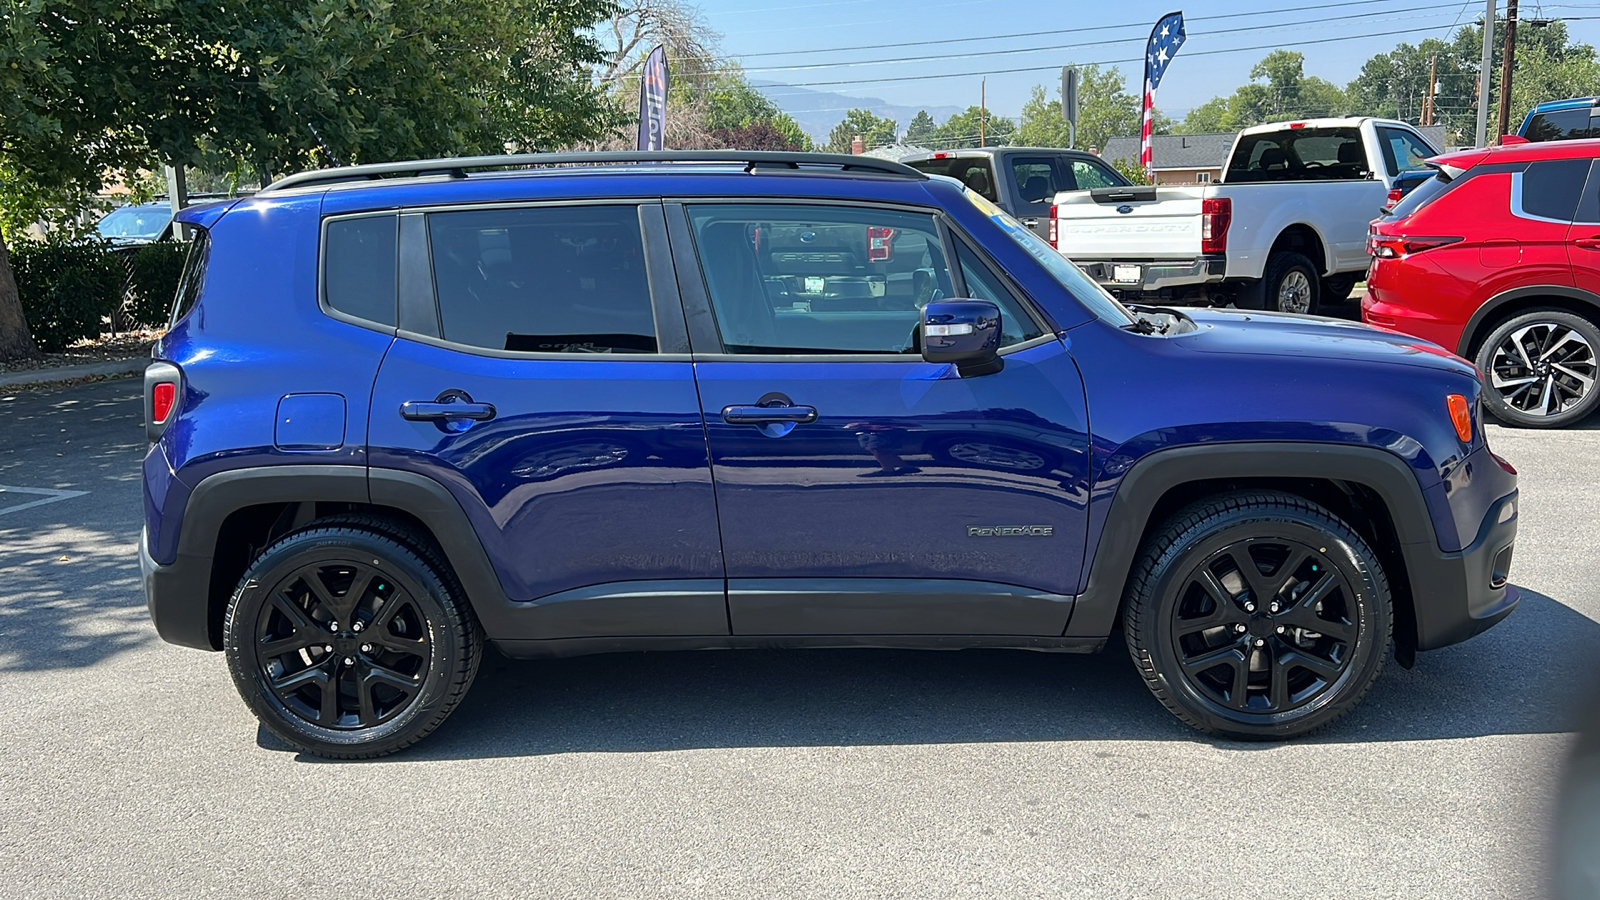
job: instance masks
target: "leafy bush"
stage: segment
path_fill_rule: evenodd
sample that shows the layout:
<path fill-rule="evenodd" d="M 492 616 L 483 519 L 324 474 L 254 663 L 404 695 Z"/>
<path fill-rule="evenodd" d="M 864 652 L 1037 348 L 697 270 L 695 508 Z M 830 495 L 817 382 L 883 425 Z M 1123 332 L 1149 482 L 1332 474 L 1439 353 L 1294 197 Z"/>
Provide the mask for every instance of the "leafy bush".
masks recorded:
<path fill-rule="evenodd" d="M 108 253 L 104 243 L 53 241 L 44 243 L 19 242 L 12 250 L 12 264 L 23 311 L 36 344 L 46 352 L 57 352 L 79 339 L 99 337 L 103 319 L 111 314 L 121 302 L 124 290 L 126 271 L 120 261 Z"/>
<path fill-rule="evenodd" d="M 161 241 L 141 246 L 128 252 L 128 292 L 123 312 L 127 319 L 135 324 L 150 327 L 161 327 L 167 324 L 189 248 L 187 243 L 175 241 Z"/>

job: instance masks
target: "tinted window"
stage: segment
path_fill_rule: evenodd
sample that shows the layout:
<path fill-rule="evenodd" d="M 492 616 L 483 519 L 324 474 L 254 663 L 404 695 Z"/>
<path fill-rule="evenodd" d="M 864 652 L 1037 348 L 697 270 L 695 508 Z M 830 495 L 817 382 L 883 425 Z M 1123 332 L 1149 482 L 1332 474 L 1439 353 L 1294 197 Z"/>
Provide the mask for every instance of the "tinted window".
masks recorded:
<path fill-rule="evenodd" d="M 1358 128 L 1305 128 L 1250 135 L 1240 138 L 1226 173 L 1225 182 L 1242 183 L 1293 180 L 1348 180 L 1364 178 L 1370 175 Z"/>
<path fill-rule="evenodd" d="M 396 322 L 397 257 L 397 215 L 377 216 L 332 220 L 327 223 L 324 248 L 324 298 L 331 308 L 360 319 L 392 326 Z"/>
<path fill-rule="evenodd" d="M 1389 214 L 1393 217 L 1398 218 L 1409 216 L 1441 195 L 1449 188 L 1450 182 L 1441 175 L 1436 175 L 1423 181 L 1404 196 Z"/>
<path fill-rule="evenodd" d="M 994 174 L 988 157 L 964 158 L 946 157 L 941 158 L 911 161 L 906 164 L 926 173 L 949 176 L 955 178 L 968 188 L 991 200 L 997 200 Z"/>
<path fill-rule="evenodd" d="M 448 341 L 492 349 L 531 352 L 612 353 L 655 352 L 657 345 L 638 214 L 635 206 L 586 206 L 483 210 L 430 214 L 428 224 L 442 335 Z"/>
<path fill-rule="evenodd" d="M 205 229 L 190 225 L 194 235 L 191 241 L 184 268 L 181 274 L 170 323 L 175 324 L 188 314 L 199 298 L 208 266 L 210 243 L 209 234 Z"/>
<path fill-rule="evenodd" d="M 163 233 L 172 220 L 173 215 L 172 208 L 165 206 L 146 205 L 122 207 L 109 213 L 100 220 L 95 229 L 102 236 L 108 238 L 143 239 L 155 240 Z"/>
<path fill-rule="evenodd" d="M 689 206 L 692 230 L 724 348 L 731 353 L 909 353 L 922 306 L 934 299 L 954 296 L 950 270 L 933 216 L 887 210 L 820 205 L 715 204 Z"/>
<path fill-rule="evenodd" d="M 1077 189 L 1090 190 L 1097 188 L 1129 185 L 1127 179 L 1105 165 L 1082 160 L 1074 160 L 1071 165 Z"/>
<path fill-rule="evenodd" d="M 1548 141 L 1586 138 L 1590 136 L 1590 108 L 1579 108 L 1577 109 L 1558 110 L 1535 114 L 1530 120 L 1523 136 L 1532 141 Z"/>
<path fill-rule="evenodd" d="M 1025 305 L 1011 292 L 1002 278 L 982 261 L 964 244 L 957 242 L 956 253 L 969 298 L 987 300 L 996 304 L 1001 309 L 1001 346 L 1007 346 L 1041 336 L 1043 332 L 1027 313 Z"/>
<path fill-rule="evenodd" d="M 1078 187 L 1070 172 L 1057 167 L 1050 158 L 1012 157 L 1011 164 L 1014 180 L 1022 204 L 1034 213 L 1045 214 L 1049 205 L 1057 192 L 1074 190 Z"/>
<path fill-rule="evenodd" d="M 1513 175 L 1512 201 L 1514 214 L 1565 222 L 1572 220 L 1590 165 L 1589 159 L 1573 159 L 1532 163 L 1525 172 Z"/>
<path fill-rule="evenodd" d="M 1425 160 L 1439 154 L 1417 136 L 1409 131 L 1392 128 L 1378 128 L 1381 151 L 1388 171 L 1392 176 L 1404 171 L 1413 171 L 1426 168 Z"/>

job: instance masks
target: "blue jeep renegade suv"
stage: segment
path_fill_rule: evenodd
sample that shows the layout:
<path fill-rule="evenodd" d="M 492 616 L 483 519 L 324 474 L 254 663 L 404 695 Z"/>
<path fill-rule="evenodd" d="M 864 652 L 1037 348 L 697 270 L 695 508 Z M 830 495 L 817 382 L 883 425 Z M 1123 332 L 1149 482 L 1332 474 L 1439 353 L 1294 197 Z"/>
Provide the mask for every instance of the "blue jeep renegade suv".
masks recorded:
<path fill-rule="evenodd" d="M 489 641 L 512 658 L 646 650 L 758 647 L 1008 648 L 1097 652 L 1119 630 L 1150 691 L 1180 719 L 1208 733 L 1261 740 L 1301 735 L 1346 713 L 1372 685 L 1385 660 L 1465 640 L 1509 614 L 1518 596 L 1506 582 L 1518 518 L 1515 471 L 1486 447 L 1475 370 L 1437 347 L 1354 324 L 1276 314 L 1122 307 L 1020 223 L 955 182 L 882 161 L 829 155 L 672 152 L 453 159 L 317 171 L 286 178 L 249 199 L 184 212 L 197 234 L 171 323 L 146 374 L 145 530 L 141 551 L 149 611 L 166 641 L 224 653 L 243 699 L 271 732 L 314 754 L 368 758 L 401 749 L 434 730 L 463 698 Z"/>

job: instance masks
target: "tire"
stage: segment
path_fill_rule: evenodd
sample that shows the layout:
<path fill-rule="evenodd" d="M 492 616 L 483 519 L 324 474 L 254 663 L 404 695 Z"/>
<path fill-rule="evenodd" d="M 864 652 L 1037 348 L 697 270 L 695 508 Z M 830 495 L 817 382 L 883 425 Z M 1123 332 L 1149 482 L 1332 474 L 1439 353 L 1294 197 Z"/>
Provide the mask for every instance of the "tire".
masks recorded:
<path fill-rule="evenodd" d="M 1320 304 L 1341 304 L 1348 300 L 1352 291 L 1359 280 L 1357 275 L 1339 275 L 1323 279 L 1321 289 Z"/>
<path fill-rule="evenodd" d="M 1474 360 L 1485 381 L 1483 394 L 1485 407 L 1499 420 L 1509 425 L 1532 428 L 1556 428 L 1576 423 L 1591 414 L 1600 404 L 1600 390 L 1596 390 L 1595 381 L 1600 375 L 1600 327 L 1590 320 L 1568 312 L 1551 309 L 1537 309 L 1519 315 L 1498 326 L 1477 349 Z"/>
<path fill-rule="evenodd" d="M 1321 277 L 1311 261 L 1303 255 L 1295 252 L 1277 252 L 1269 257 L 1263 275 L 1263 308 L 1268 311 L 1307 314 L 1314 314 L 1318 311 Z"/>
<path fill-rule="evenodd" d="M 246 571 L 229 604 L 224 622 L 224 649 L 236 687 L 261 724 L 284 741 L 310 754 L 339 759 L 375 758 L 401 750 L 428 735 L 446 719 L 470 688 L 483 653 L 482 632 L 455 578 L 441 558 L 397 523 L 354 517 L 314 525 L 286 536 L 262 552 Z"/>
<path fill-rule="evenodd" d="M 1204 733 L 1242 740 L 1279 740 L 1301 736 L 1332 723 L 1353 708 L 1373 685 L 1390 651 L 1393 613 L 1389 585 L 1380 563 L 1364 540 L 1330 512 L 1302 498 L 1269 490 L 1215 496 L 1178 511 L 1149 538 L 1131 575 L 1125 598 L 1124 632 L 1130 654 L 1152 693 L 1178 718 Z"/>

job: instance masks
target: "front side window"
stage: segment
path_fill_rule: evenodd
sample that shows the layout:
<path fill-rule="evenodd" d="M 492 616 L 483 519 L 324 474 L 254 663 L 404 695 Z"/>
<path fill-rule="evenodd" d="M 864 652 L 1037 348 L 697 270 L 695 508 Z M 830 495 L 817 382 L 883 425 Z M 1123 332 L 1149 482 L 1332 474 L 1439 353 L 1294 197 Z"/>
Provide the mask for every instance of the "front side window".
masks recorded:
<path fill-rule="evenodd" d="M 1378 134 L 1381 150 L 1387 170 L 1391 176 L 1404 172 L 1420 170 L 1426 168 L 1426 160 L 1438 155 L 1436 150 L 1424 142 L 1416 135 L 1409 131 L 1395 128 L 1378 128 Z"/>
<path fill-rule="evenodd" d="M 324 240 L 324 298 L 330 308 L 362 320 L 392 326 L 396 322 L 398 217 L 393 214 L 335 219 L 327 222 Z"/>
<path fill-rule="evenodd" d="M 934 215 L 906 211 L 830 205 L 772 204 L 709 204 L 688 206 L 691 228 L 724 351 L 739 354 L 907 354 L 915 352 L 914 335 L 921 322 L 921 309 L 933 300 L 957 297 L 958 285 Z M 985 287 L 975 280 L 965 282 L 967 291 L 986 290 L 1002 311 L 1003 344 L 1015 343 L 1040 333 L 1024 306 L 1004 288 Z"/>
<path fill-rule="evenodd" d="M 1523 173 L 1513 173 L 1511 193 L 1513 213 L 1520 217 L 1562 222 L 1572 221 L 1590 166 L 1590 159 L 1567 159 L 1532 163 Z"/>
<path fill-rule="evenodd" d="M 494 350 L 565 353 L 653 353 L 658 349 L 638 211 L 633 205 L 580 205 L 576 206 L 491 209 L 429 214 L 427 220 L 442 337 L 447 341 Z"/>
<path fill-rule="evenodd" d="M 1086 190 L 1107 187 L 1127 186 L 1128 181 L 1113 170 L 1105 165 L 1082 160 L 1073 160 L 1071 167 L 1077 189 Z"/>

